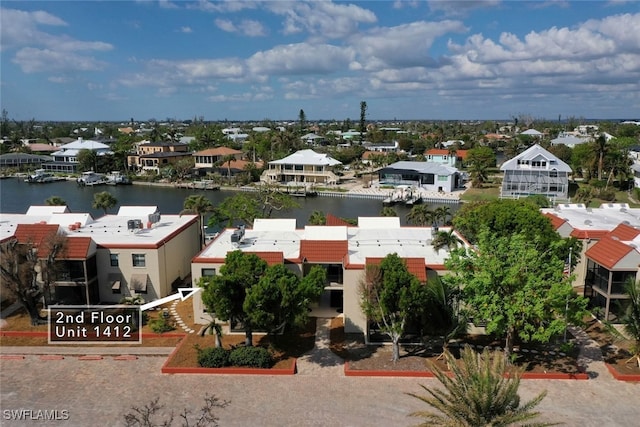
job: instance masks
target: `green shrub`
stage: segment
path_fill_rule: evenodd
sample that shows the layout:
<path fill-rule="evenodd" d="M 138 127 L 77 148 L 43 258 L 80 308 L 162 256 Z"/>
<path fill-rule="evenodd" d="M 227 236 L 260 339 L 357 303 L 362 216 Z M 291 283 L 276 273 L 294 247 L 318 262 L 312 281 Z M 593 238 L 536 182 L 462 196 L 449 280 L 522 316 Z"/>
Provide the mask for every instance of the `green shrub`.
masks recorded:
<path fill-rule="evenodd" d="M 158 333 L 158 334 L 171 331 L 175 329 L 175 328 L 168 319 L 163 318 L 165 317 L 160 317 L 160 318 L 149 321 L 149 326 L 153 332 Z"/>
<path fill-rule="evenodd" d="M 269 368 L 272 366 L 273 362 L 271 355 L 267 349 L 260 347 L 239 347 L 232 350 L 229 359 L 231 366 L 238 366 L 258 368 Z"/>
<path fill-rule="evenodd" d="M 222 367 L 229 366 L 230 351 L 225 349 L 221 347 L 211 347 L 203 349 L 197 349 L 198 353 L 197 358 L 199 366 L 207 368 L 218 368 Z"/>

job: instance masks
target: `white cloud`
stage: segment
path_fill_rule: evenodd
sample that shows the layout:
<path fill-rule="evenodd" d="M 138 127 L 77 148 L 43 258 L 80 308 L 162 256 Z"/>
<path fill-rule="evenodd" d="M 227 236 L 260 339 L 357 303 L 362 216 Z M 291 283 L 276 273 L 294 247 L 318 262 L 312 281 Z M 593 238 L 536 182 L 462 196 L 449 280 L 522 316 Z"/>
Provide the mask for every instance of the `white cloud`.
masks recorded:
<path fill-rule="evenodd" d="M 246 19 L 242 20 L 237 24 L 234 24 L 231 20 L 218 18 L 214 22 L 217 27 L 225 32 L 238 33 L 251 37 L 258 37 L 267 35 L 267 29 L 258 21 Z"/>
<path fill-rule="evenodd" d="M 467 30 L 461 21 L 430 22 L 420 21 L 387 28 L 376 28 L 355 36 L 351 40 L 358 53 L 358 59 L 365 69 L 374 71 L 387 67 L 438 66 L 437 62 L 429 56 L 429 50 L 436 38 L 451 32 L 463 32 Z"/>
<path fill-rule="evenodd" d="M 306 3 L 302 2 L 295 2 L 275 1 L 265 3 L 265 7 L 274 13 L 286 17 L 283 26 L 283 33 L 290 35 L 305 31 L 315 38 L 342 38 L 357 32 L 360 24 L 372 24 L 378 21 L 374 13 L 369 10 L 353 4 L 336 3 L 324 1 L 318 1 Z"/>
<path fill-rule="evenodd" d="M 84 71 L 95 71 L 104 69 L 107 64 L 90 57 L 78 55 L 68 52 L 45 49 L 31 48 L 29 47 L 20 49 L 11 61 L 18 64 L 25 73 L 66 71 L 70 69 Z"/>
<path fill-rule="evenodd" d="M 180 27 L 179 32 L 183 33 L 188 34 L 193 32 L 192 28 L 188 26 L 182 26 L 184 27 Z"/>
<path fill-rule="evenodd" d="M 38 29 L 38 25 L 63 26 L 68 26 L 65 21 L 55 16 L 43 11 L 30 12 L 12 9 L 0 8 L 0 44 L 3 50 L 7 48 L 26 46 L 34 44 L 45 44 L 50 36 Z"/>
<path fill-rule="evenodd" d="M 476 9 L 497 7 L 501 4 L 501 0 L 460 0 L 454 1 L 432 0 L 428 0 L 429 9 L 433 12 L 438 12 L 448 16 L 466 16 L 472 11 Z"/>
<path fill-rule="evenodd" d="M 254 76 L 267 74 L 278 75 L 301 74 L 324 74 L 347 68 L 354 57 L 352 49 L 325 44 L 315 44 L 301 43 L 277 46 L 267 51 L 257 52 L 245 61 Z"/>

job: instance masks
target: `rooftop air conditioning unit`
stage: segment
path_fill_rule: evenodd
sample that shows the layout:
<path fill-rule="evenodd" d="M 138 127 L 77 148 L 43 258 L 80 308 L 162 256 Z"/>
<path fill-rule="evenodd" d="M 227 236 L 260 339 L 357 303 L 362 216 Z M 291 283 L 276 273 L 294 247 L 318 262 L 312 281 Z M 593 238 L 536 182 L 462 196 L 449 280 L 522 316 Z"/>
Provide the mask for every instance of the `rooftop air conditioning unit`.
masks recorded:
<path fill-rule="evenodd" d="M 244 238 L 245 230 L 245 229 L 244 225 L 240 225 L 236 230 L 234 230 L 231 236 L 231 242 L 237 244 L 243 243 L 242 242 Z"/>

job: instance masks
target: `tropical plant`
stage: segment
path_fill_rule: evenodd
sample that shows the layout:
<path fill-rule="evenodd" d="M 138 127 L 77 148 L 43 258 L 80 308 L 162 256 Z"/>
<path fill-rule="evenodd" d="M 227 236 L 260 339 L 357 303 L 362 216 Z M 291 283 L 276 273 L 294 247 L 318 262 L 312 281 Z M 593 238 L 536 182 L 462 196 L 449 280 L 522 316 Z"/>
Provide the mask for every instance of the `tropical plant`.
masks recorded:
<path fill-rule="evenodd" d="M 626 307 L 620 321 L 623 326 L 624 335 L 622 334 L 609 323 L 608 330 L 621 339 L 629 338 L 633 340 L 633 344 L 631 349 L 633 353 L 632 357 L 625 362 L 629 363 L 635 360 L 640 369 L 640 281 L 636 281 L 632 276 L 624 284 L 625 291 L 629 297 Z"/>
<path fill-rule="evenodd" d="M 310 216 L 308 222 L 311 225 L 325 225 L 326 223 L 326 217 L 324 213 L 322 211 L 314 210 Z"/>
<path fill-rule="evenodd" d="M 429 210 L 427 205 L 423 204 L 413 206 L 409 212 L 406 217 L 408 222 L 418 226 L 427 226 L 431 225 L 435 220 L 435 215 L 433 211 Z"/>
<path fill-rule="evenodd" d="M 543 391 L 531 400 L 523 404 L 518 393 L 520 382 L 521 372 L 508 364 L 507 358 L 498 351 L 492 353 L 486 348 L 480 355 L 466 345 L 461 351 L 460 364 L 451 353 L 447 351 L 445 357 L 452 375 L 444 371 L 435 364 L 431 364 L 431 370 L 444 389 L 422 387 L 428 394 L 407 393 L 432 407 L 436 411 L 420 411 L 409 414 L 426 420 L 420 425 L 425 427 L 436 425 L 477 427 L 482 426 L 506 426 L 523 423 L 528 426 L 545 426 L 556 425 L 549 423 L 529 423 L 541 414 L 533 410 L 545 397 L 547 393 Z"/>
<path fill-rule="evenodd" d="M 45 204 L 48 206 L 66 206 L 66 204 L 67 204 L 65 200 L 58 196 L 51 196 L 45 200 Z"/>
<path fill-rule="evenodd" d="M 383 207 L 380 213 L 380 216 L 385 217 L 396 217 L 399 215 L 398 214 L 394 208 L 389 206 L 384 206 L 386 207 Z"/>
<path fill-rule="evenodd" d="M 455 233 L 453 227 L 448 231 L 438 231 L 435 235 L 432 240 L 432 245 L 435 250 L 438 251 L 443 248 L 450 250 L 455 248 L 462 243 L 461 239 L 457 237 Z"/>
<path fill-rule="evenodd" d="M 183 209 L 179 215 L 192 214 L 198 215 L 200 223 L 201 229 L 201 243 L 203 246 L 205 242 L 204 223 L 204 217 L 207 212 L 211 212 L 214 210 L 212 202 L 203 195 L 191 195 L 184 199 L 183 205 Z"/>
<path fill-rule="evenodd" d="M 115 207 L 119 201 L 110 193 L 104 190 L 104 192 L 94 193 L 94 200 L 91 206 L 95 209 L 103 209 L 106 216 L 108 209 Z"/>

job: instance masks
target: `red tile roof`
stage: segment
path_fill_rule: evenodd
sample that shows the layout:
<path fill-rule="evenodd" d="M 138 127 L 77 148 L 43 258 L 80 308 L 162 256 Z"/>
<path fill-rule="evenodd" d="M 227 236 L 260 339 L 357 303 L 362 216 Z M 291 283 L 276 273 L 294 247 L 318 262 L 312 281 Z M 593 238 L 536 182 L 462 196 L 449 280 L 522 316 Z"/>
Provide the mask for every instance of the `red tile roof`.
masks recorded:
<path fill-rule="evenodd" d="M 570 235 L 578 239 L 600 239 L 607 235 L 610 232 L 606 230 L 593 230 L 573 229 Z"/>
<path fill-rule="evenodd" d="M 248 254 L 253 254 L 257 256 L 266 262 L 269 266 L 279 264 L 284 264 L 284 257 L 283 252 L 248 252 L 244 252 Z"/>
<path fill-rule="evenodd" d="M 330 226 L 352 226 L 348 222 L 338 217 L 331 214 L 326 214 L 327 215 L 325 217 L 326 221 L 325 225 Z"/>
<path fill-rule="evenodd" d="M 195 154 L 198 155 L 221 156 L 228 155 L 233 155 L 242 154 L 242 151 L 237 150 L 227 147 L 218 147 L 214 148 L 211 148 L 196 152 Z"/>
<path fill-rule="evenodd" d="M 591 259 L 602 266 L 610 270 L 614 269 L 617 263 L 632 251 L 635 251 L 635 248 L 620 241 L 607 236 L 601 239 L 585 252 L 585 256 Z"/>
<path fill-rule="evenodd" d="M 62 254 L 65 259 L 86 259 L 89 253 L 89 250 L 91 246 L 92 240 L 90 237 L 73 237 L 67 239 L 67 243 L 66 250 L 64 254 Z"/>
<path fill-rule="evenodd" d="M 306 259 L 307 262 L 325 263 L 333 262 L 338 263 L 342 263 L 344 258 L 347 254 L 348 250 L 348 242 L 345 240 L 329 241 L 331 240 L 302 240 L 300 243 L 300 259 L 304 261 Z"/>
<path fill-rule="evenodd" d="M 617 238 L 622 241 L 630 241 L 635 239 L 640 234 L 640 230 L 637 229 L 627 224 L 621 223 L 616 228 L 611 231 L 610 236 Z"/>
<path fill-rule="evenodd" d="M 56 235 L 59 229 L 59 225 L 55 224 L 39 223 L 34 224 L 18 224 L 14 235 L 20 244 L 30 243 L 37 247 L 45 238 L 50 238 Z"/>
<path fill-rule="evenodd" d="M 549 218 L 554 229 L 554 230 L 558 230 L 563 224 L 567 222 L 567 221 L 551 213 L 544 213 L 543 215 Z"/>
<path fill-rule="evenodd" d="M 407 267 L 407 270 L 419 279 L 420 282 L 426 282 L 427 280 L 425 261 L 425 258 L 403 258 Z M 372 257 L 367 257 L 365 261 L 365 265 L 379 265 L 384 258 Z"/>
<path fill-rule="evenodd" d="M 48 246 L 45 242 L 53 237 L 58 233 L 59 227 L 57 224 L 46 224 L 41 223 L 37 224 L 17 224 L 15 235 L 19 243 L 32 243 L 38 250 L 38 257 L 42 258 L 47 256 L 49 250 Z M 66 246 L 64 252 L 60 254 L 59 258 L 70 259 L 86 259 L 93 240 L 89 237 L 67 237 Z"/>

